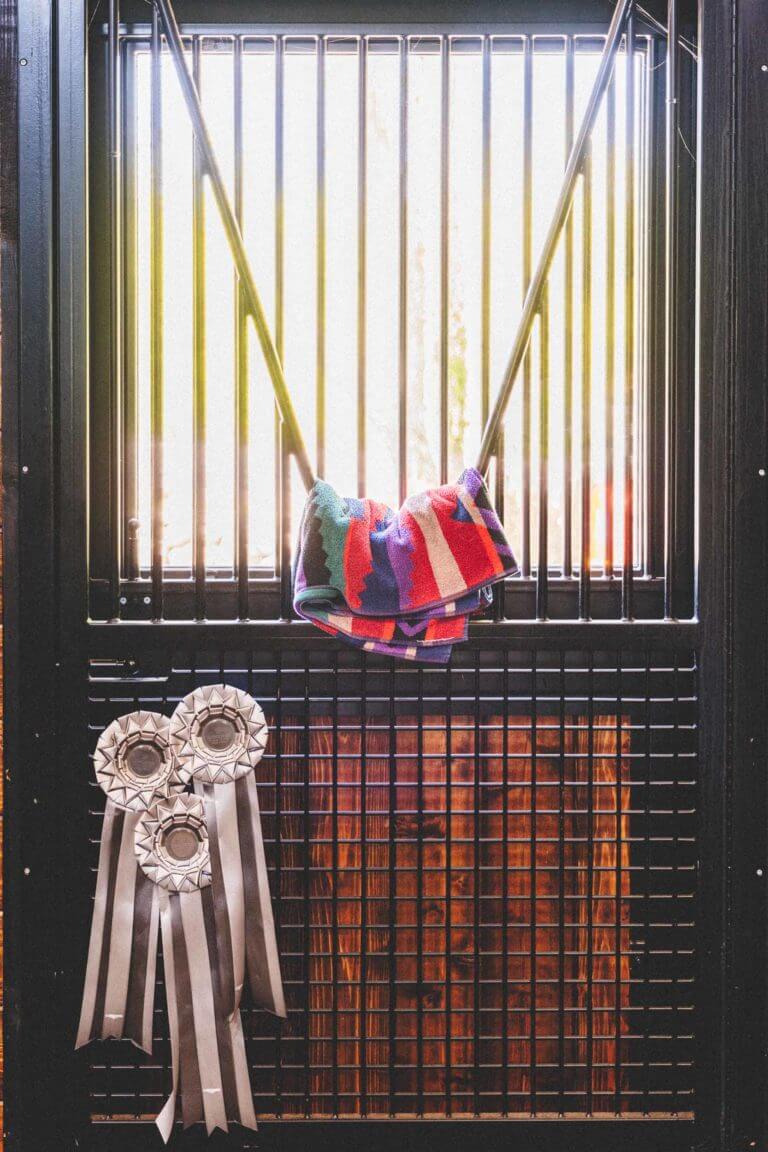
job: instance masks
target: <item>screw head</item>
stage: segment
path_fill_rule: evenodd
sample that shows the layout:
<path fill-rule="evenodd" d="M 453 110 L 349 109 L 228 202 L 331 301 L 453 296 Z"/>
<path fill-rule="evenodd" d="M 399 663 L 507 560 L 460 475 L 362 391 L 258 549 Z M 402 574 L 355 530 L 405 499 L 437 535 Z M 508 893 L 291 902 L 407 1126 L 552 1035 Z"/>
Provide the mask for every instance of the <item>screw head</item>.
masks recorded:
<path fill-rule="evenodd" d="M 27 66 L 28 62 L 27 58 L 23 57 L 19 59 L 19 64 L 22 68 L 23 67 Z"/>

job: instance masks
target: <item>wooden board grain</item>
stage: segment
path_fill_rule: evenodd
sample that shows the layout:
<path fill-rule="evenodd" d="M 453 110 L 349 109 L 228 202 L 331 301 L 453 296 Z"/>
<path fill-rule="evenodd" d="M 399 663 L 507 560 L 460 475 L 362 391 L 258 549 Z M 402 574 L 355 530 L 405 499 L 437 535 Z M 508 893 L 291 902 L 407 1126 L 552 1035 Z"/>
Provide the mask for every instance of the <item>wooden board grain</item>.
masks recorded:
<path fill-rule="evenodd" d="M 628 727 L 612 715 L 573 719 L 562 729 L 556 716 L 511 716 L 506 718 L 432 715 L 399 718 L 395 729 L 315 717 L 307 735 L 290 725 L 278 733 L 279 801 L 278 918 L 289 1002 L 297 1010 L 276 1046 L 272 1085 L 286 1094 L 280 1108 L 286 1115 L 347 1116 L 499 1114 L 560 1109 L 612 1111 L 624 1074 L 616 1050 L 625 1031 L 629 989 Z"/>

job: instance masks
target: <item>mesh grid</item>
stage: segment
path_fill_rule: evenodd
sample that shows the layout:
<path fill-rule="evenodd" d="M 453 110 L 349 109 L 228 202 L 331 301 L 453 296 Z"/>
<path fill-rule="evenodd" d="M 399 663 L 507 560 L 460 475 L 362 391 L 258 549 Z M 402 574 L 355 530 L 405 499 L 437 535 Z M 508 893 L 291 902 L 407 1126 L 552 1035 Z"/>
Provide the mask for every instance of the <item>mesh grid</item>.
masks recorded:
<path fill-rule="evenodd" d="M 464 648 L 446 670 L 410 668 L 328 649 L 263 650 L 250 653 L 178 653 L 166 669 L 100 662 L 92 666 L 90 718 L 93 739 L 113 717 L 138 706 L 168 711 L 195 685 L 223 680 L 252 692 L 266 709 L 271 741 L 257 772 L 289 1015 L 285 1025 L 247 1007 L 243 1010 L 257 1115 L 290 1118 L 692 1115 L 695 922 L 696 744 L 695 662 L 690 652 L 593 652 Z M 93 1047 L 90 1086 L 93 1117 L 138 1119 L 156 1115 L 170 1087 L 168 1029 L 161 994 L 157 996 L 153 1058 L 121 1042 Z M 102 806 L 95 784 L 92 793 L 92 865 L 95 873 Z"/>

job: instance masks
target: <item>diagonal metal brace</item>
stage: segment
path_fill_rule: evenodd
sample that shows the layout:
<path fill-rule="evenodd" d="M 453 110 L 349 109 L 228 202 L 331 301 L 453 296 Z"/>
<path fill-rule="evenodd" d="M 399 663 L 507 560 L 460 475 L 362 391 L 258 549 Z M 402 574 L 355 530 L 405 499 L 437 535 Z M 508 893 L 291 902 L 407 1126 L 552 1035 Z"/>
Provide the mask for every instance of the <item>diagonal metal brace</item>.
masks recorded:
<path fill-rule="evenodd" d="M 305 486 L 309 490 L 316 481 L 282 368 L 260 300 L 239 225 L 228 196 L 207 127 L 198 92 L 186 64 L 182 41 L 171 0 L 155 0 L 206 172 L 210 180 L 245 297 L 246 307 L 254 322 L 271 379 L 280 413 L 289 436 L 290 448 L 296 459 Z M 634 0 L 617 0 L 596 76 L 568 162 L 548 233 L 525 299 L 515 339 L 503 380 L 485 428 L 477 462 L 480 472 L 487 472 L 515 382 L 524 358 L 559 239 L 570 211 L 576 183 L 582 169 L 590 138 L 603 96 L 608 85 L 625 25 Z"/>
<path fill-rule="evenodd" d="M 610 80 L 616 55 L 633 0 L 618 0 L 611 21 L 598 69 L 579 129 L 574 141 L 549 229 L 533 276 L 526 295 L 512 350 L 498 394 L 485 427 L 476 466 L 481 473 L 487 472 L 515 383 L 525 356 L 535 318 L 539 311 L 551 266 L 562 231 L 571 209 L 573 195 L 577 180 L 582 169 L 590 138 L 603 96 Z"/>
<path fill-rule="evenodd" d="M 181 35 L 170 0 L 155 0 L 202 159 L 204 170 L 210 181 L 244 295 L 246 310 L 253 320 L 273 387 L 279 412 L 287 433 L 289 449 L 295 458 L 305 487 L 310 490 L 315 482 L 315 477 L 275 344 L 273 340 L 251 268 L 241 231 L 226 189 L 210 136 L 195 83 L 186 63 Z"/>

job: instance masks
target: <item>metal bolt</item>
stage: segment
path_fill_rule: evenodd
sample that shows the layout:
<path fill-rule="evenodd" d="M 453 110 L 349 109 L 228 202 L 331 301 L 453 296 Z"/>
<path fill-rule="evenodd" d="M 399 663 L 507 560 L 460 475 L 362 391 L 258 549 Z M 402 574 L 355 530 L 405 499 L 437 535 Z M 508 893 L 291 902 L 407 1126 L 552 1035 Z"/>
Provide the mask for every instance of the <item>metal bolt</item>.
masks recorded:
<path fill-rule="evenodd" d="M 147 605 L 151 604 L 151 597 L 149 596 L 144 596 L 143 601 L 144 604 Z"/>
<path fill-rule="evenodd" d="M 765 477 L 766 473 L 766 469 L 762 467 L 758 469 L 758 475 L 761 477 Z"/>
<path fill-rule="evenodd" d="M 125 596 L 121 596 L 119 600 L 120 604 L 122 605 L 126 605 L 127 603 L 127 597 Z"/>
<path fill-rule="evenodd" d="M 768 64 L 762 64 L 761 67 L 761 71 L 765 73 L 766 72 L 768 72 Z"/>
<path fill-rule="evenodd" d="M 28 62 L 27 58 L 23 57 L 19 59 L 19 64 L 22 68 L 23 67 L 27 66 Z"/>
<path fill-rule="evenodd" d="M 26 475 L 29 471 L 29 467 L 27 465 L 23 465 L 22 468 L 22 473 Z"/>
<path fill-rule="evenodd" d="M 30 869 L 29 867 L 25 867 L 24 870 L 24 874 L 25 876 L 29 876 L 30 874 Z"/>

